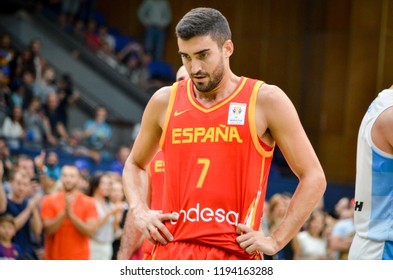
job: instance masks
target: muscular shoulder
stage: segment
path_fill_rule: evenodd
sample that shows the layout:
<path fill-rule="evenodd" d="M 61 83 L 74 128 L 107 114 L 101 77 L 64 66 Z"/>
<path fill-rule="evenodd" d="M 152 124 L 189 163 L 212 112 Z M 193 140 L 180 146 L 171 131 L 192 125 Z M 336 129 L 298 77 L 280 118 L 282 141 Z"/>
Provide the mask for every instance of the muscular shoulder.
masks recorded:
<path fill-rule="evenodd" d="M 157 104 L 166 105 L 167 105 L 169 101 L 170 95 L 172 88 L 172 86 L 167 86 L 161 88 L 154 93 L 149 102 L 149 103 L 153 102 Z"/>
<path fill-rule="evenodd" d="M 393 107 L 390 107 L 383 112 L 381 114 L 377 119 L 374 125 L 373 130 L 373 140 L 376 145 L 382 150 L 391 154 L 393 154 L 393 132 L 391 128 L 393 123 Z"/>
<path fill-rule="evenodd" d="M 260 88 L 258 93 L 257 100 L 257 113 L 259 110 L 259 115 L 268 121 L 272 118 L 276 118 L 280 116 L 284 116 L 294 109 L 292 103 L 285 93 L 278 86 L 274 85 L 267 84 L 263 84 Z"/>
<path fill-rule="evenodd" d="M 160 124 L 160 126 L 163 124 L 168 105 L 169 103 L 172 86 L 168 86 L 166 87 L 160 88 L 159 90 L 154 93 L 149 102 L 145 110 L 145 116 L 151 118 L 156 122 Z"/>
<path fill-rule="evenodd" d="M 278 86 L 264 83 L 261 86 L 258 93 L 258 99 L 256 99 L 260 102 L 267 103 L 271 103 L 280 102 L 283 98 L 287 98 L 285 94 Z"/>

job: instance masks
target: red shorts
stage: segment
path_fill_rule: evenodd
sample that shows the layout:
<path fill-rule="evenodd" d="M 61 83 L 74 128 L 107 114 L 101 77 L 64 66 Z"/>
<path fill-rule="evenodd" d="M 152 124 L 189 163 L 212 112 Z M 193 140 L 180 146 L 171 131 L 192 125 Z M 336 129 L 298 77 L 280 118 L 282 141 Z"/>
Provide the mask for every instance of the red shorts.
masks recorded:
<path fill-rule="evenodd" d="M 157 244 L 154 249 L 151 256 L 151 260 L 244 260 L 245 258 L 226 251 L 220 249 L 215 247 L 203 245 L 184 242 L 169 242 L 167 245 Z M 259 259 L 254 257 L 253 257 L 251 255 L 249 259 Z"/>

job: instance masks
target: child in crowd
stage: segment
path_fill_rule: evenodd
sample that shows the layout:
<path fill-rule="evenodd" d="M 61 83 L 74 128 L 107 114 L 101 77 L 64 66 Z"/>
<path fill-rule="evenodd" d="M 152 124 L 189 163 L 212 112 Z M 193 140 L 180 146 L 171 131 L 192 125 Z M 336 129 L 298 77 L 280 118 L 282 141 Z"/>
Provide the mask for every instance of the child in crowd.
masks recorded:
<path fill-rule="evenodd" d="M 20 246 L 12 242 L 12 238 L 16 235 L 16 228 L 15 224 L 14 219 L 10 214 L 0 215 L 0 259 L 7 259 L 14 260 L 19 258 L 22 254 Z"/>

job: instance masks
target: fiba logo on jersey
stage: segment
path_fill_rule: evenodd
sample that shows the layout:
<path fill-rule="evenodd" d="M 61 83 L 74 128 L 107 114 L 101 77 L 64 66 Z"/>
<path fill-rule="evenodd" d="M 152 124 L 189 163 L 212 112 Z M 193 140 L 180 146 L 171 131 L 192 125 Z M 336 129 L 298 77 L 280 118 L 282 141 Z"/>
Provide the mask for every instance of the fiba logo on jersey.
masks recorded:
<path fill-rule="evenodd" d="M 228 115 L 228 124 L 235 125 L 244 125 L 245 120 L 246 108 L 247 104 L 241 103 L 230 103 Z"/>
<path fill-rule="evenodd" d="M 188 221 L 193 223 L 196 222 L 210 222 L 214 221 L 220 223 L 226 222 L 232 225 L 238 225 L 239 213 L 232 211 L 228 211 L 228 212 L 221 208 L 214 210 L 210 208 L 206 207 L 207 208 L 200 209 L 200 205 L 198 202 L 196 206 L 197 207 L 186 210 L 183 209 L 178 212 L 173 212 L 171 213 L 180 215 L 177 221 L 171 221 L 172 224 L 176 224 L 180 219 L 184 222 Z"/>

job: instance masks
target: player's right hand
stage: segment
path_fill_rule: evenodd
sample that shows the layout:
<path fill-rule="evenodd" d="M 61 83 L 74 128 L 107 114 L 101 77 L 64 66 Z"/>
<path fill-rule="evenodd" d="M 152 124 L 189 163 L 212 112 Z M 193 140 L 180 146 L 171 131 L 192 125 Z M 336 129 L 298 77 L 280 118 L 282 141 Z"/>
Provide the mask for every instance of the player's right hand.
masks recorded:
<path fill-rule="evenodd" d="M 168 213 L 162 214 L 161 211 L 148 210 L 134 214 L 134 221 L 136 228 L 142 232 L 151 243 L 155 244 L 158 242 L 164 245 L 173 240 L 173 236 L 172 235 L 164 224 L 164 222 L 170 220 L 175 222 L 178 218 L 178 214 L 172 214 Z"/>

